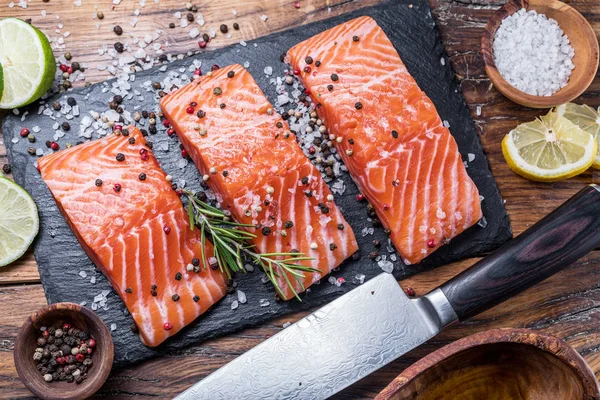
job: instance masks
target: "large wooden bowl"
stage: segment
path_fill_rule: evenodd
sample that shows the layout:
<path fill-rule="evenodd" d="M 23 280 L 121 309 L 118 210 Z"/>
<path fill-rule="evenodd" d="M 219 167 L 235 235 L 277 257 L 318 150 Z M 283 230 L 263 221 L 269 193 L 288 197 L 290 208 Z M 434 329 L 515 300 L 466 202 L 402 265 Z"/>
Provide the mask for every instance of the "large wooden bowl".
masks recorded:
<path fill-rule="evenodd" d="M 570 101 L 581 95 L 589 86 L 595 77 L 599 60 L 599 49 L 597 37 L 591 26 L 580 13 L 568 5 L 558 0 L 510 0 L 507 4 L 500 9 L 491 17 L 486 26 L 481 41 L 481 52 L 487 74 L 494 85 L 501 93 L 518 104 L 534 108 L 550 108 Z M 502 77 L 495 64 L 492 47 L 495 34 L 503 19 L 521 9 L 534 10 L 556 20 L 570 40 L 575 52 L 573 60 L 575 67 L 567 85 L 551 96 L 546 97 L 527 94 L 512 86 Z"/>
<path fill-rule="evenodd" d="M 27 388 L 40 399 L 65 400 L 86 399 L 92 395 L 103 385 L 110 373 L 112 366 L 114 354 L 114 349 L 110 331 L 104 323 L 93 311 L 74 303 L 58 303 L 40 309 L 28 318 L 19 330 L 15 343 L 14 354 L 14 361 L 19 376 Z M 39 327 L 51 325 L 56 322 L 62 324 L 66 322 L 70 323 L 73 327 L 87 331 L 96 341 L 96 350 L 92 355 L 93 364 L 88 373 L 88 378 L 80 384 L 59 381 L 46 383 L 41 374 L 36 368 L 36 363 L 33 359 L 37 339 L 40 335 Z"/>
<path fill-rule="evenodd" d="M 531 400 L 600 400 L 600 388 L 592 370 L 578 353 L 561 339 L 524 329 L 497 329 L 483 332 L 464 338 L 442 348 L 422 359 L 407 369 L 401 374 L 377 396 L 375 400 L 479 400 L 483 399 L 494 400 L 524 399 Z"/>

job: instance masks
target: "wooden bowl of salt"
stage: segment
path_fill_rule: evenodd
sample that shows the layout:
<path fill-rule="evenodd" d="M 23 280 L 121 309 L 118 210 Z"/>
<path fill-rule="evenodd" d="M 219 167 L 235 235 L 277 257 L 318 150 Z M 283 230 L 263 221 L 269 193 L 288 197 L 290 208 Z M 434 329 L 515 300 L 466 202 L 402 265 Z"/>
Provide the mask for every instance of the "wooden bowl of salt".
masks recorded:
<path fill-rule="evenodd" d="M 434 352 L 414 364 L 403 372 L 377 396 L 375 400 L 479 400 L 483 399 L 512 400 L 600 400 L 600 389 L 594 373 L 581 356 L 565 342 L 557 338 L 530 330 L 506 328 L 486 331 L 461 339 Z"/>
<path fill-rule="evenodd" d="M 485 66 L 486 73 L 496 88 L 504 95 L 516 103 L 533 108 L 548 108 L 569 102 L 581 95 L 589 87 L 595 76 L 598 68 L 599 56 L 598 40 L 592 28 L 585 18 L 576 10 L 563 2 L 556 0 L 510 0 L 507 4 L 500 9 L 491 17 L 486 26 L 481 41 L 481 52 Z M 566 86 L 549 96 L 537 96 L 526 93 L 511 85 L 498 70 L 493 52 L 493 44 L 496 33 L 505 18 L 524 8 L 528 11 L 533 10 L 555 20 L 569 40 L 574 51 L 574 56 L 572 61 L 575 66 Z"/>

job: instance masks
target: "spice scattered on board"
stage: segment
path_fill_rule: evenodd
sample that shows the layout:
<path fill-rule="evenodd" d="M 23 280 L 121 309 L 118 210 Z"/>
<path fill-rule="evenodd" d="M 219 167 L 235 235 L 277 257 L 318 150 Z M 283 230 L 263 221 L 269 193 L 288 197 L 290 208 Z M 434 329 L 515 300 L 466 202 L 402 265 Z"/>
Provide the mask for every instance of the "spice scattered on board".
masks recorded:
<path fill-rule="evenodd" d="M 526 93 L 538 96 L 550 96 L 567 85 L 574 66 L 572 59 L 574 55 L 574 50 L 568 38 L 555 20 L 535 11 L 528 11 L 522 9 L 503 20 L 495 35 L 493 46 L 494 60 L 499 72 L 509 84 Z"/>
<path fill-rule="evenodd" d="M 49 327 L 44 326 L 40 327 L 40 335 L 37 339 L 33 360 L 37 362 L 37 367 L 46 382 L 59 381 L 82 383 L 88 376 L 88 371 L 93 366 L 92 355 L 96 348 L 96 340 L 87 332 L 74 327 L 68 323 L 56 323 Z"/>

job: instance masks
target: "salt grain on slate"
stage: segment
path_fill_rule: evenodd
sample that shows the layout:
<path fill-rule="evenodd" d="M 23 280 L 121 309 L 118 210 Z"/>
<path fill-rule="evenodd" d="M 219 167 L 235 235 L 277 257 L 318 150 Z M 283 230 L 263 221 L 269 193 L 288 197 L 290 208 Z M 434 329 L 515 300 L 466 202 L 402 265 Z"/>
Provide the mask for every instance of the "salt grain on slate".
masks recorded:
<path fill-rule="evenodd" d="M 242 304 L 246 303 L 247 300 L 246 295 L 243 291 L 239 290 L 237 290 L 237 298 L 239 302 L 240 303 Z"/>
<path fill-rule="evenodd" d="M 394 267 L 392 262 L 386 260 L 382 260 L 378 262 L 378 266 L 385 272 L 388 273 L 392 273 Z"/>
<path fill-rule="evenodd" d="M 231 303 L 231 309 L 234 310 L 238 308 L 238 302 L 239 301 L 235 300 Z"/>
<path fill-rule="evenodd" d="M 353 280 L 354 283 L 357 284 L 363 284 L 366 277 L 364 274 L 356 274 Z"/>
<path fill-rule="evenodd" d="M 271 304 L 270 303 L 267 299 L 260 299 L 259 302 L 260 306 L 263 307 L 267 307 Z"/>
<path fill-rule="evenodd" d="M 494 59 L 499 72 L 511 85 L 528 94 L 539 96 L 550 96 L 568 84 L 569 79 L 574 68 L 572 60 L 574 56 L 574 50 L 568 38 L 555 20 L 537 12 L 522 9 L 512 15 L 504 19 L 496 32 L 493 44 Z"/>

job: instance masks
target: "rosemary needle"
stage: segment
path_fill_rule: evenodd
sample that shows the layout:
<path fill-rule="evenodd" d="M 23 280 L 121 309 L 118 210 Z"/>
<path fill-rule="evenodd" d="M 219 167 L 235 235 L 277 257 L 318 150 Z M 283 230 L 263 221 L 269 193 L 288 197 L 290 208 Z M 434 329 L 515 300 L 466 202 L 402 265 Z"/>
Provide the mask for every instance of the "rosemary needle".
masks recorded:
<path fill-rule="evenodd" d="M 294 288 L 288 274 L 296 280 L 304 290 L 303 280 L 305 272 L 319 272 L 316 269 L 299 264 L 300 262 L 314 260 L 301 253 L 280 252 L 272 253 L 258 253 L 253 251 L 254 245 L 248 242 L 257 236 L 243 228 L 255 226 L 229 221 L 223 211 L 196 198 L 192 192 L 185 190 L 188 201 L 186 209 L 189 217 L 191 229 L 199 228 L 201 233 L 201 257 L 204 269 L 208 268 L 204 250 L 204 245 L 207 239 L 212 242 L 214 250 L 214 256 L 221 271 L 226 273 L 230 277 L 237 272 L 247 272 L 243 266 L 243 255 L 249 258 L 261 267 L 280 295 L 284 298 L 285 296 L 277 280 L 282 276 L 295 297 L 300 301 L 300 297 Z"/>

